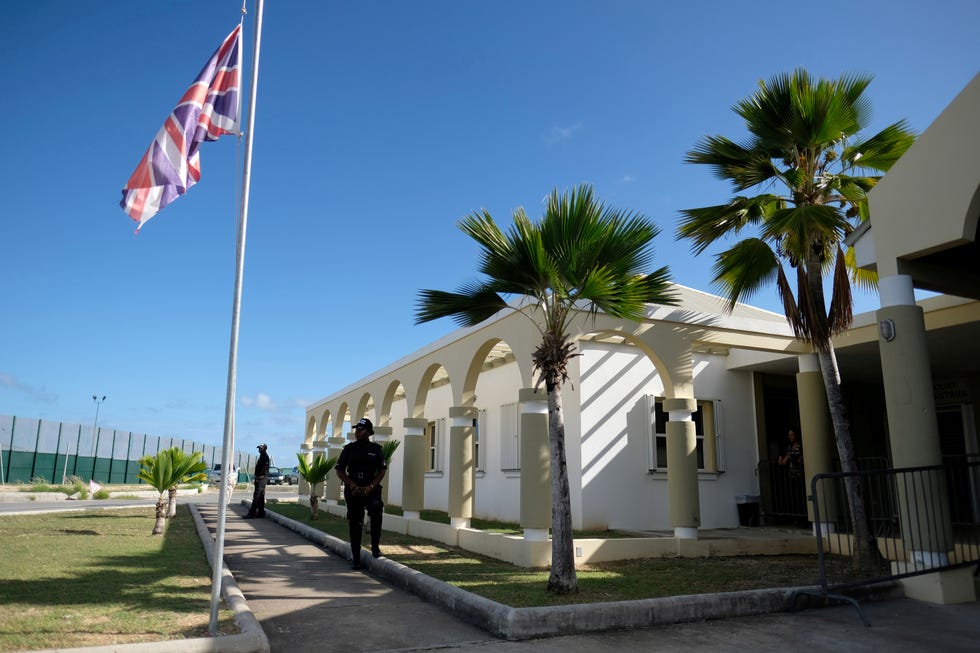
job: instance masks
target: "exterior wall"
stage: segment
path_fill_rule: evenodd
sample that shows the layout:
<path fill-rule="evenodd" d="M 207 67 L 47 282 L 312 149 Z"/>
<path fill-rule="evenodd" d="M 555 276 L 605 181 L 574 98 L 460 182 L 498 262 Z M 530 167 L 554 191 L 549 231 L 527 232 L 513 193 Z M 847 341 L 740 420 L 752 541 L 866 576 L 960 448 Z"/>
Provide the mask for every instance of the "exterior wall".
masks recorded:
<path fill-rule="evenodd" d="M 479 433 L 480 449 L 480 469 L 477 473 L 475 497 L 474 517 L 515 522 L 520 521 L 520 470 L 502 470 L 501 465 L 501 406 L 517 402 L 522 383 L 517 364 L 512 362 L 481 373 L 476 389 L 476 408 L 481 411 L 486 410 L 484 429 Z M 582 528 L 581 474 L 579 399 L 578 368 L 574 363 L 569 367 L 570 379 L 563 387 L 563 406 L 566 430 L 566 453 L 572 502 L 573 528 Z M 448 421 L 449 409 L 452 404 L 452 393 L 448 384 L 429 390 L 423 417 L 429 421 L 447 418 L 447 425 L 439 450 L 440 470 L 426 473 L 424 495 L 426 509 L 447 511 L 449 490 Z M 403 474 L 403 461 L 400 448 L 392 460 L 387 476 L 388 503 L 400 506 Z M 405 440 L 403 420 L 407 415 L 407 404 L 405 399 L 392 403 L 389 425 L 393 428 L 393 439 Z"/>
<path fill-rule="evenodd" d="M 629 429 L 627 415 L 643 395 L 663 396 L 663 384 L 653 364 L 642 352 L 626 345 L 590 344 L 582 348 L 581 365 L 582 425 L 583 527 L 599 529 L 604 528 L 631 530 L 668 530 L 667 473 L 649 471 L 649 446 L 647 433 L 638 433 Z M 738 518 L 735 495 L 759 493 L 755 472 L 757 452 L 752 382 L 749 373 L 728 371 L 724 355 L 695 354 L 695 393 L 698 399 L 716 401 L 720 409 L 716 415 L 716 430 L 720 432 L 718 456 L 719 473 L 700 472 L 699 479 L 702 528 L 720 528 L 738 526 Z"/>
<path fill-rule="evenodd" d="M 645 436 L 629 431 L 626 416 L 642 395 L 663 396 L 664 387 L 652 362 L 639 349 L 626 345 L 611 345 L 587 341 L 579 343 L 580 354 L 569 367 L 570 379 L 563 387 L 567 463 L 572 503 L 573 526 L 577 529 L 669 530 L 666 472 L 649 472 L 649 444 Z M 716 428 L 719 432 L 718 473 L 699 473 L 703 528 L 725 528 L 739 525 L 735 495 L 759 493 L 755 472 L 757 452 L 753 389 L 749 372 L 728 371 L 725 356 L 698 354 L 694 357 L 696 398 L 717 401 Z M 475 517 L 516 522 L 520 520 L 520 471 L 501 469 L 501 406 L 516 402 L 522 379 L 514 362 L 482 372 L 476 388 L 476 409 L 486 412 L 480 432 L 480 468 L 477 473 L 474 512 Z M 447 511 L 449 486 L 448 418 L 439 449 L 440 470 L 425 473 L 425 508 Z M 451 386 L 445 385 L 429 390 L 423 415 L 429 422 L 447 418 L 452 404 Z M 403 471 L 401 449 L 395 453 L 387 476 L 388 502 L 400 506 Z M 405 440 L 403 420 L 409 413 L 405 399 L 392 403 L 389 422 L 395 439 Z"/>
<path fill-rule="evenodd" d="M 767 432 L 770 404 L 788 408 L 796 394 L 779 392 L 771 403 L 765 377 L 784 377 L 794 390 L 798 356 L 810 350 L 793 338 L 785 322 L 766 312 L 741 306 L 738 315 L 707 313 L 708 296 L 680 288 L 696 311 L 654 306 L 640 322 L 595 316 L 586 332 L 604 340 L 579 340 L 562 394 L 573 528 L 676 532 L 678 524 L 671 521 L 669 500 L 686 499 L 698 514 L 696 527 L 708 529 L 734 527 L 739 524 L 736 496 L 762 494 L 755 471 L 760 457 L 772 456 L 785 428 L 785 416 L 798 411 L 775 411 Z M 537 333 L 523 317 L 512 313 L 458 331 L 307 407 L 307 441 L 340 426 L 345 419 L 363 414 L 404 442 L 406 417 L 442 422 L 438 470 L 424 475 L 424 508 L 449 511 L 449 416 L 452 409 L 473 406 L 480 417 L 480 463 L 474 488 L 473 517 L 519 522 L 522 498 L 520 470 L 502 468 L 501 406 L 517 404 L 521 390 L 534 384 L 529 362 Z M 980 392 L 970 334 L 961 328 L 978 324 L 980 302 L 941 297 L 924 301 L 926 330 L 945 348 L 955 347 L 963 353 L 940 367 L 935 387 L 958 412 L 943 415 L 950 427 L 950 450 L 975 455 L 979 449 L 973 400 Z M 642 425 L 648 397 L 662 397 L 684 407 L 691 396 L 715 406 L 717 468 L 695 474 L 689 467 L 683 476 L 650 469 L 649 425 Z M 862 415 L 854 424 L 876 444 L 888 441 L 878 421 L 884 409 L 870 388 L 857 396 L 852 415 Z M 858 316 L 856 327 L 839 338 L 838 357 L 847 356 L 850 346 L 860 358 L 862 346 L 878 339 L 873 316 Z M 404 477 L 404 448 L 393 458 L 386 485 L 389 504 L 402 505 Z M 396 389 L 408 398 L 391 401 Z M 952 338 L 943 338 L 942 329 L 950 327 Z M 802 423 L 804 443 L 809 427 Z M 880 455 L 880 447 L 865 455 Z"/>
<path fill-rule="evenodd" d="M 477 472 L 475 499 L 475 517 L 519 522 L 520 480 L 519 471 L 502 471 L 500 450 L 501 418 L 501 405 L 516 403 L 521 382 L 516 363 L 510 363 L 481 373 L 476 390 L 478 410 L 486 410 L 485 430 L 479 433 L 481 471 Z M 448 510 L 449 477 L 448 422 L 449 409 L 452 405 L 452 394 L 449 384 L 428 391 L 423 417 L 429 421 L 446 420 L 446 428 L 439 446 L 439 470 L 425 473 L 424 502 L 427 509 Z M 400 448 L 395 454 L 388 473 L 389 503 L 400 506 L 403 469 Z M 393 438 L 405 440 L 403 419 L 408 416 L 406 400 L 392 403 L 390 424 L 393 428 Z"/>
<path fill-rule="evenodd" d="M 576 356 L 569 364 L 569 381 L 562 386 L 562 405 L 565 424 L 565 440 L 567 472 L 570 492 L 570 506 L 573 529 L 589 528 L 584 512 L 584 458 L 582 453 L 583 435 L 583 427 L 582 412 L 583 398 L 587 396 L 582 386 L 582 356 Z M 580 352 L 587 343 L 579 342 L 578 346 Z"/>
<path fill-rule="evenodd" d="M 665 474 L 660 485 L 652 486 L 648 477 L 648 445 L 642 437 L 630 437 L 627 427 L 627 414 L 643 394 L 662 395 L 663 385 L 652 362 L 638 349 L 622 345 L 601 345 L 594 343 L 583 343 L 582 354 L 578 361 L 581 369 L 582 419 L 583 500 L 584 524 L 588 529 L 625 528 L 640 530 L 670 527 L 667 518 L 667 492 Z"/>
<path fill-rule="evenodd" d="M 476 407 L 480 410 L 486 410 L 485 427 L 479 433 L 479 468 L 476 481 L 474 516 L 504 521 L 520 522 L 520 471 L 502 471 L 501 466 L 501 406 L 517 402 L 521 379 L 515 362 L 482 372 L 476 388 Z"/>
<path fill-rule="evenodd" d="M 442 429 L 439 434 L 440 440 L 438 444 L 438 470 L 425 472 L 424 504 L 426 508 L 444 511 L 448 511 L 449 471 L 449 409 L 452 404 L 452 395 L 450 386 L 446 385 L 429 390 L 425 407 L 424 417 L 430 422 L 444 420 Z"/>
<path fill-rule="evenodd" d="M 630 528 L 638 530 L 668 525 L 666 498 L 668 483 L 666 473 L 657 477 L 648 473 L 646 441 L 638 437 L 639 456 L 630 456 L 629 463 L 640 461 L 636 475 L 617 476 L 616 466 L 623 463 L 622 440 L 616 441 L 609 428 L 624 430 L 625 417 L 639 395 L 637 387 L 624 393 L 616 384 L 629 381 L 640 364 L 652 374 L 652 359 L 664 367 L 664 381 L 649 392 L 682 399 L 711 377 L 701 360 L 695 360 L 698 370 L 692 375 L 690 349 L 693 342 L 722 351 L 735 347 L 769 350 L 792 356 L 799 347 L 783 320 L 765 311 L 740 306 L 736 314 L 702 313 L 715 303 L 705 294 L 678 286 L 693 309 L 651 306 L 641 321 L 615 319 L 602 315 L 591 316 L 587 332 L 638 343 L 621 349 L 638 361 L 600 370 L 588 358 L 588 351 L 605 347 L 591 340 L 579 341 L 578 350 L 587 355 L 572 357 L 568 367 L 569 379 L 563 384 L 562 397 L 572 522 L 573 528 Z M 473 406 L 482 417 L 480 432 L 481 463 L 474 488 L 473 517 L 520 521 L 521 481 L 519 470 L 503 470 L 501 463 L 501 405 L 518 403 L 519 392 L 535 382 L 529 360 L 540 334 L 523 316 L 513 312 L 503 313 L 479 325 L 462 329 L 411 354 L 307 407 L 308 432 L 330 430 L 320 422 L 328 418 L 336 429 L 345 419 L 367 415 L 393 438 L 404 440 L 406 417 L 441 422 L 440 469 L 424 475 L 424 509 L 449 510 L 450 477 L 448 439 L 450 409 Z M 388 503 L 400 505 L 403 499 L 404 452 L 393 457 L 386 485 Z M 751 392 L 747 375 L 731 372 L 729 378 L 743 378 L 743 396 L 737 400 L 729 390 L 709 397 L 710 387 L 696 396 L 742 403 L 740 410 L 749 410 Z M 680 485 L 676 474 L 669 480 L 675 492 L 692 493 L 699 479 L 692 472 Z M 638 512 L 629 510 L 638 497 L 655 497 Z M 724 505 L 734 524 L 737 513 L 732 496 Z M 709 514 L 706 525 L 726 522 Z M 390 400 L 396 389 L 407 398 Z M 715 367 L 725 370 L 723 357 Z"/>
<path fill-rule="evenodd" d="M 476 407 L 480 410 L 486 410 L 485 428 L 479 432 L 480 446 L 480 471 L 477 472 L 474 515 L 483 518 L 519 522 L 521 517 L 521 483 L 520 472 L 501 470 L 501 435 L 500 406 L 516 403 L 521 384 L 521 377 L 514 362 L 482 372 L 476 386 Z"/>
<path fill-rule="evenodd" d="M 403 499 L 402 492 L 404 475 L 405 437 L 404 419 L 408 417 L 408 406 L 405 398 L 392 403 L 390 410 L 390 418 L 388 424 L 392 429 L 391 439 L 398 440 L 402 442 L 392 457 L 383 485 L 387 488 L 387 503 L 401 506 Z"/>
<path fill-rule="evenodd" d="M 950 246 L 974 240 L 977 232 L 977 210 L 980 199 L 978 184 L 980 177 L 980 159 L 975 155 L 980 146 L 980 130 L 976 129 L 977 116 L 980 111 L 980 74 L 977 74 L 919 138 L 914 145 L 897 161 L 869 195 L 872 223 L 871 237 L 875 261 L 859 260 L 859 265 L 866 266 L 876 262 L 879 278 L 902 273 L 900 260 L 945 249 Z"/>

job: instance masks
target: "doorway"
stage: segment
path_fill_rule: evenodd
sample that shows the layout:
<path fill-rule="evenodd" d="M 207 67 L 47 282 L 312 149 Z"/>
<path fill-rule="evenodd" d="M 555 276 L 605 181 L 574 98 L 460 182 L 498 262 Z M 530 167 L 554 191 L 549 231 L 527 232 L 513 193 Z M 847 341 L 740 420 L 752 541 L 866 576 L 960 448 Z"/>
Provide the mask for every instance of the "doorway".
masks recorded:
<path fill-rule="evenodd" d="M 980 468 L 968 465 L 971 462 L 976 463 L 980 458 L 976 453 L 976 436 L 971 403 L 937 407 L 937 419 L 941 453 L 943 464 L 948 466 L 947 489 L 949 497 L 951 516 L 953 523 L 976 523 L 980 507 L 980 498 L 978 494 L 980 481 L 977 477 L 980 472 Z"/>

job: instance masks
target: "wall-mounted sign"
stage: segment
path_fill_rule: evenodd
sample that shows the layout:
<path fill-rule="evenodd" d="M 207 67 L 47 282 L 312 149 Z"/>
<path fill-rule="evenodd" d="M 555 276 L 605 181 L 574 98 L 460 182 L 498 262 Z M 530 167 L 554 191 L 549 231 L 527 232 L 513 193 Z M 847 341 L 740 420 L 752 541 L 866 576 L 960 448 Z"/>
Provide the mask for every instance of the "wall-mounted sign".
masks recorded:
<path fill-rule="evenodd" d="M 956 380 L 950 380 L 934 382 L 933 387 L 935 404 L 940 405 L 971 403 L 971 399 L 968 385 L 964 380 L 958 379 Z"/>

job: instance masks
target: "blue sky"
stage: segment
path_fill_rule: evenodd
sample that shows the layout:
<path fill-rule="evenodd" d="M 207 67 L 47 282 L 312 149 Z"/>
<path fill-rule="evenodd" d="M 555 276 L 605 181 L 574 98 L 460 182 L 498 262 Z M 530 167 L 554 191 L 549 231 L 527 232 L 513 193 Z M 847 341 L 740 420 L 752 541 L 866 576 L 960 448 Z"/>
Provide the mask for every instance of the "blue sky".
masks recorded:
<path fill-rule="evenodd" d="M 903 117 L 923 131 L 980 69 L 980 4 L 974 0 L 829 2 L 486 1 L 269 1 L 266 5 L 260 69 L 237 382 L 237 448 L 250 450 L 261 440 L 286 464 L 302 442 L 305 406 L 453 330 L 450 320 L 414 327 L 413 308 L 419 288 L 453 289 L 474 277 L 476 247 L 454 226 L 461 217 L 483 207 L 505 224 L 518 206 L 537 218 L 547 193 L 589 182 L 607 204 L 647 214 L 663 229 L 655 243 L 656 263 L 669 265 L 675 282 L 710 291 L 711 253 L 693 259 L 688 244 L 673 240 L 678 210 L 724 201 L 730 190 L 704 169 L 683 164 L 683 155 L 708 133 L 740 138 L 745 130 L 729 108 L 765 78 L 803 66 L 816 76 L 871 73 L 872 132 Z M 134 234 L 134 224 L 118 206 L 121 188 L 176 101 L 238 19 L 240 4 L 229 0 L 102 0 L 79 6 L 64 0 L 7 5 L 0 27 L 0 114 L 5 127 L 0 196 L 0 414 L 92 424 L 95 395 L 106 395 L 98 425 L 221 444 L 234 276 L 235 217 L 241 145 L 229 137 L 202 147 L 203 180 Z M 752 304 L 778 311 L 774 293 L 754 297 Z M 254 32 L 247 18 L 245 62 L 248 70 Z M 857 308 L 876 309 L 876 296 L 862 296 Z"/>

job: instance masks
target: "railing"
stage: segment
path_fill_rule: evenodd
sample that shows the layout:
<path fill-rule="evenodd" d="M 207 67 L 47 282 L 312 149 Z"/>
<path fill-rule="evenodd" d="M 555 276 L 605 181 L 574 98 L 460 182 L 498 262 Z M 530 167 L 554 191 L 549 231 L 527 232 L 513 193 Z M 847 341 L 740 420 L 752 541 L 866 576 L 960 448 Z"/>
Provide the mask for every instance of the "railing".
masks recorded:
<path fill-rule="evenodd" d="M 805 481 L 802 470 L 792 470 L 788 467 L 769 460 L 760 460 L 758 470 L 761 497 L 760 502 L 761 519 L 764 524 L 770 524 L 782 522 L 792 522 L 801 523 L 807 520 Z"/>
<path fill-rule="evenodd" d="M 867 470 L 849 473 L 820 474 L 811 479 L 811 498 L 819 558 L 819 583 L 822 595 L 850 602 L 857 608 L 865 624 L 869 625 L 857 601 L 840 593 L 846 589 L 967 566 L 980 565 L 980 461 L 963 457 L 947 458 L 944 465 L 911 468 Z M 855 528 L 848 499 L 849 492 L 862 500 L 866 515 L 863 528 Z"/>
<path fill-rule="evenodd" d="M 761 519 L 764 524 L 772 524 L 787 522 L 802 525 L 809 521 L 807 510 L 807 494 L 803 470 L 794 470 L 789 467 L 770 460 L 761 460 L 758 465 L 758 475 L 761 495 L 760 502 Z M 878 470 L 888 468 L 886 459 L 879 457 L 865 457 L 856 459 L 858 469 L 864 471 Z M 839 463 L 834 460 L 834 469 L 839 472 Z"/>

